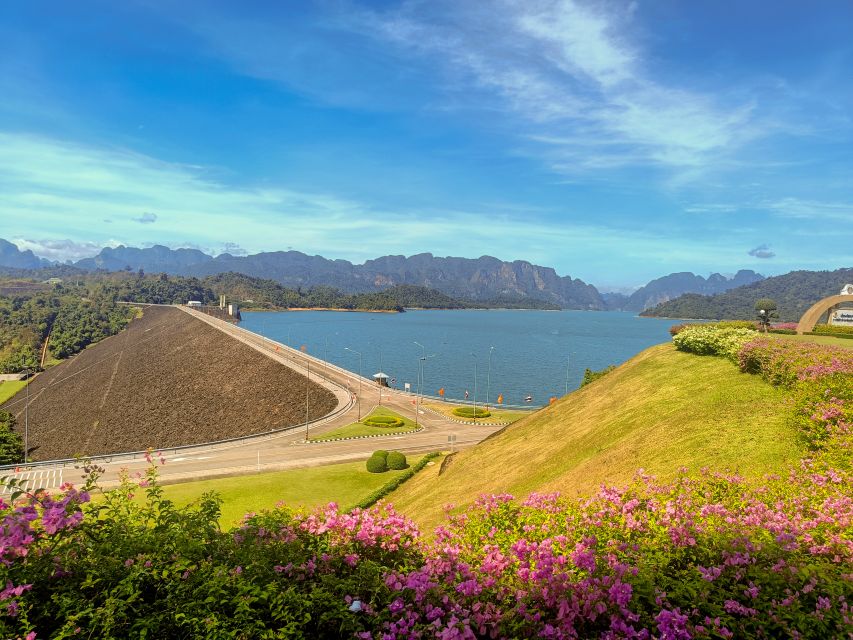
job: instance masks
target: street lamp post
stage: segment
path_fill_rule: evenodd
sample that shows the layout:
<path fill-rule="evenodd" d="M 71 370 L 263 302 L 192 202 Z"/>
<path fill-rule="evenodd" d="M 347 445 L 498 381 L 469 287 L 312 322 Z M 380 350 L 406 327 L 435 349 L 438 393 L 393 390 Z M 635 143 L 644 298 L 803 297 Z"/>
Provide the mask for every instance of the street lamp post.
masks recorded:
<path fill-rule="evenodd" d="M 305 437 L 306 443 L 308 440 L 309 414 L 309 403 L 310 381 L 310 360 L 306 358 L 306 368 L 307 372 L 306 391 L 306 412 L 305 425 L 306 433 Z"/>
<path fill-rule="evenodd" d="M 474 359 L 474 383 L 473 406 L 473 420 L 476 421 L 477 401 L 476 402 L 477 394 L 477 356 L 473 352 L 470 354 Z"/>
<path fill-rule="evenodd" d="M 360 421 L 361 411 L 360 412 L 361 402 L 361 394 L 362 374 L 361 376 L 362 368 L 362 353 L 358 351 L 352 349 L 348 347 L 345 347 L 345 350 L 349 351 L 355 354 L 359 357 L 359 378 L 358 405 L 358 421 Z"/>
<path fill-rule="evenodd" d="M 31 370 L 28 368 L 25 369 L 26 375 L 26 384 L 25 417 L 25 425 L 24 448 L 24 463 L 27 464 L 28 454 L 28 418 L 29 396 L 29 385 Z"/>
<path fill-rule="evenodd" d="M 489 350 L 489 357 L 487 379 L 487 388 L 486 407 L 488 408 L 490 400 L 490 374 L 492 358 L 493 351 L 495 350 L 495 346 L 491 346 Z"/>
<path fill-rule="evenodd" d="M 566 379 L 565 386 L 565 395 L 567 395 L 569 391 L 569 370 L 570 356 L 567 355 Z"/>
<path fill-rule="evenodd" d="M 423 366 L 426 360 L 425 347 L 415 340 L 414 344 L 422 348 L 422 356 L 418 362 L 418 376 L 417 381 L 416 406 L 415 416 L 416 420 L 416 428 L 418 427 L 419 417 L 419 408 L 421 392 L 421 387 L 423 375 Z"/>
<path fill-rule="evenodd" d="M 382 378 L 377 378 L 377 382 L 379 389 L 379 406 L 381 406 L 382 398 Z M 379 362 L 379 373 L 383 373 L 382 366 L 382 350 L 381 345 L 378 346 Z"/>

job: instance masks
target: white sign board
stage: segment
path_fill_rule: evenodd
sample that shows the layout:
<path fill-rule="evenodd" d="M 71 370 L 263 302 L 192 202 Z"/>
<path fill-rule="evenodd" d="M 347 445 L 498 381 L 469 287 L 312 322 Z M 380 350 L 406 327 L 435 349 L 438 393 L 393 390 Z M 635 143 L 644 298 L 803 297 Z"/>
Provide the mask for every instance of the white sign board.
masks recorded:
<path fill-rule="evenodd" d="M 830 318 L 830 325 L 853 326 L 853 309 L 839 309 L 834 312 Z"/>
<path fill-rule="evenodd" d="M 406 382 L 405 384 L 404 382 L 404 389 L 406 392 L 410 392 L 411 388 L 411 387 L 410 383 Z"/>
<path fill-rule="evenodd" d="M 840 293 L 840 295 L 853 295 L 853 284 L 846 284 L 842 289 Z"/>

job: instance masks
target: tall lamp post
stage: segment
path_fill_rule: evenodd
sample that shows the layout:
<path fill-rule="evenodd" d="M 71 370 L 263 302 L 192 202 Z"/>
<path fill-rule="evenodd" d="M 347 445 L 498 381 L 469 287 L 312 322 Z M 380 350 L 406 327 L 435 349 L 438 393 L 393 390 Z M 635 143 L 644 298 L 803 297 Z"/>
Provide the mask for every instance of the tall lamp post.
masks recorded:
<path fill-rule="evenodd" d="M 419 417 L 419 406 L 420 402 L 422 378 L 423 376 L 422 370 L 426 360 L 425 347 L 415 340 L 414 344 L 422 348 L 422 357 L 418 361 L 417 393 L 416 394 L 416 410 L 415 414 L 416 422 L 416 428 L 418 427 Z"/>
<path fill-rule="evenodd" d="M 565 395 L 568 395 L 569 389 L 569 372 L 570 356 L 567 355 L 566 377 L 565 386 Z"/>
<path fill-rule="evenodd" d="M 309 413 L 309 403 L 310 381 L 310 361 L 306 356 L 306 368 L 307 372 L 306 389 L 306 411 L 305 426 L 306 432 L 305 439 L 308 443 Z"/>
<path fill-rule="evenodd" d="M 476 354 L 472 352 L 470 355 L 474 358 L 474 384 L 473 407 L 473 420 L 476 421 L 477 401 L 477 364 L 478 362 Z"/>
<path fill-rule="evenodd" d="M 361 411 L 360 413 L 361 394 L 362 374 L 361 376 L 362 368 L 362 353 L 358 351 L 352 349 L 348 347 L 345 347 L 345 350 L 349 351 L 355 354 L 359 357 L 359 380 L 358 403 L 358 421 L 360 421 Z"/>
<path fill-rule="evenodd" d="M 26 464 L 28 460 L 28 418 L 29 396 L 29 384 L 31 371 L 28 367 L 24 370 L 26 373 L 26 384 L 25 417 L 24 453 L 24 464 Z"/>
<path fill-rule="evenodd" d="M 382 350 L 381 345 L 378 346 L 379 364 L 379 373 L 383 373 L 382 366 Z M 382 398 L 382 378 L 378 378 L 377 382 L 379 389 L 379 406 L 381 406 Z"/>
<path fill-rule="evenodd" d="M 490 374 L 492 358 L 493 351 L 495 350 L 495 346 L 491 346 L 489 350 L 488 372 L 487 375 L 487 388 L 486 407 L 488 408 L 490 401 Z"/>

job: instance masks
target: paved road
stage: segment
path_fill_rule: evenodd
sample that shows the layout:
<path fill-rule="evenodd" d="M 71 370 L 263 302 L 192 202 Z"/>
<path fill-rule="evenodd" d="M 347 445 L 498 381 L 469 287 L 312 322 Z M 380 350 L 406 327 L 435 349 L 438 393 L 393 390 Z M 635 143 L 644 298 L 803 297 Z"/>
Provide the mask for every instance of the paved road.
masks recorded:
<path fill-rule="evenodd" d="M 310 370 L 311 379 L 329 388 L 338 400 L 338 407 L 347 409 L 336 417 L 318 426 L 311 426 L 309 435 L 313 437 L 356 421 L 381 404 L 418 422 L 423 431 L 406 435 L 311 444 L 305 442 L 305 428 L 300 428 L 227 446 L 199 447 L 166 455 L 159 474 L 164 482 L 176 482 L 210 477 L 234 475 L 362 460 L 379 448 L 394 449 L 410 453 L 449 450 L 448 436 L 455 435 L 455 449 L 474 445 L 501 427 L 463 425 L 423 410 L 415 416 L 414 394 L 379 387 L 372 381 L 362 377 L 360 407 L 358 400 L 359 376 L 314 357 L 231 324 L 185 307 L 179 307 L 185 312 L 241 341 L 271 358 L 304 374 Z M 106 469 L 103 479 L 105 487 L 115 483 L 121 469 L 126 469 L 132 474 L 145 469 L 148 463 L 143 459 L 129 460 L 116 455 L 115 460 L 97 463 Z M 65 481 L 77 482 L 80 472 L 66 466 L 62 475 L 45 467 L 16 474 L 22 478 L 33 477 L 38 486 L 47 486 L 46 479 L 60 477 Z"/>

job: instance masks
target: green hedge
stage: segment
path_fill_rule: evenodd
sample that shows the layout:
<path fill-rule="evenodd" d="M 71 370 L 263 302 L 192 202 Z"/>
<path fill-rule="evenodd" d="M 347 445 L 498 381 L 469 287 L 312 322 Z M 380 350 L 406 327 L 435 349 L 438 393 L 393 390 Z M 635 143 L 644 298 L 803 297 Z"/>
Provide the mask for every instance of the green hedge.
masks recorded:
<path fill-rule="evenodd" d="M 466 418 L 485 418 L 492 415 L 489 410 L 481 408 L 477 408 L 475 413 L 474 407 L 458 407 L 451 412 L 455 415 Z"/>
<path fill-rule="evenodd" d="M 382 452 L 376 452 L 367 460 L 366 465 L 367 471 L 371 473 L 383 473 L 388 471 L 387 458 L 387 454 L 383 455 Z"/>
<path fill-rule="evenodd" d="M 369 495 L 360 502 L 353 508 L 365 509 L 369 508 L 388 495 L 414 476 L 418 472 L 422 470 L 430 461 L 440 456 L 439 452 L 433 452 L 424 456 L 418 463 L 384 485 Z"/>
<path fill-rule="evenodd" d="M 387 465 L 390 470 L 405 470 L 408 466 L 405 455 L 397 451 L 393 451 L 388 454 L 386 461 Z"/>
<path fill-rule="evenodd" d="M 370 416 L 362 420 L 362 423 L 368 426 L 387 428 L 400 428 L 405 426 L 405 421 L 399 417 L 391 416 Z"/>
<path fill-rule="evenodd" d="M 829 335 L 845 337 L 853 337 L 853 327 L 849 326 L 827 325 L 816 325 L 812 333 L 816 335 Z"/>

